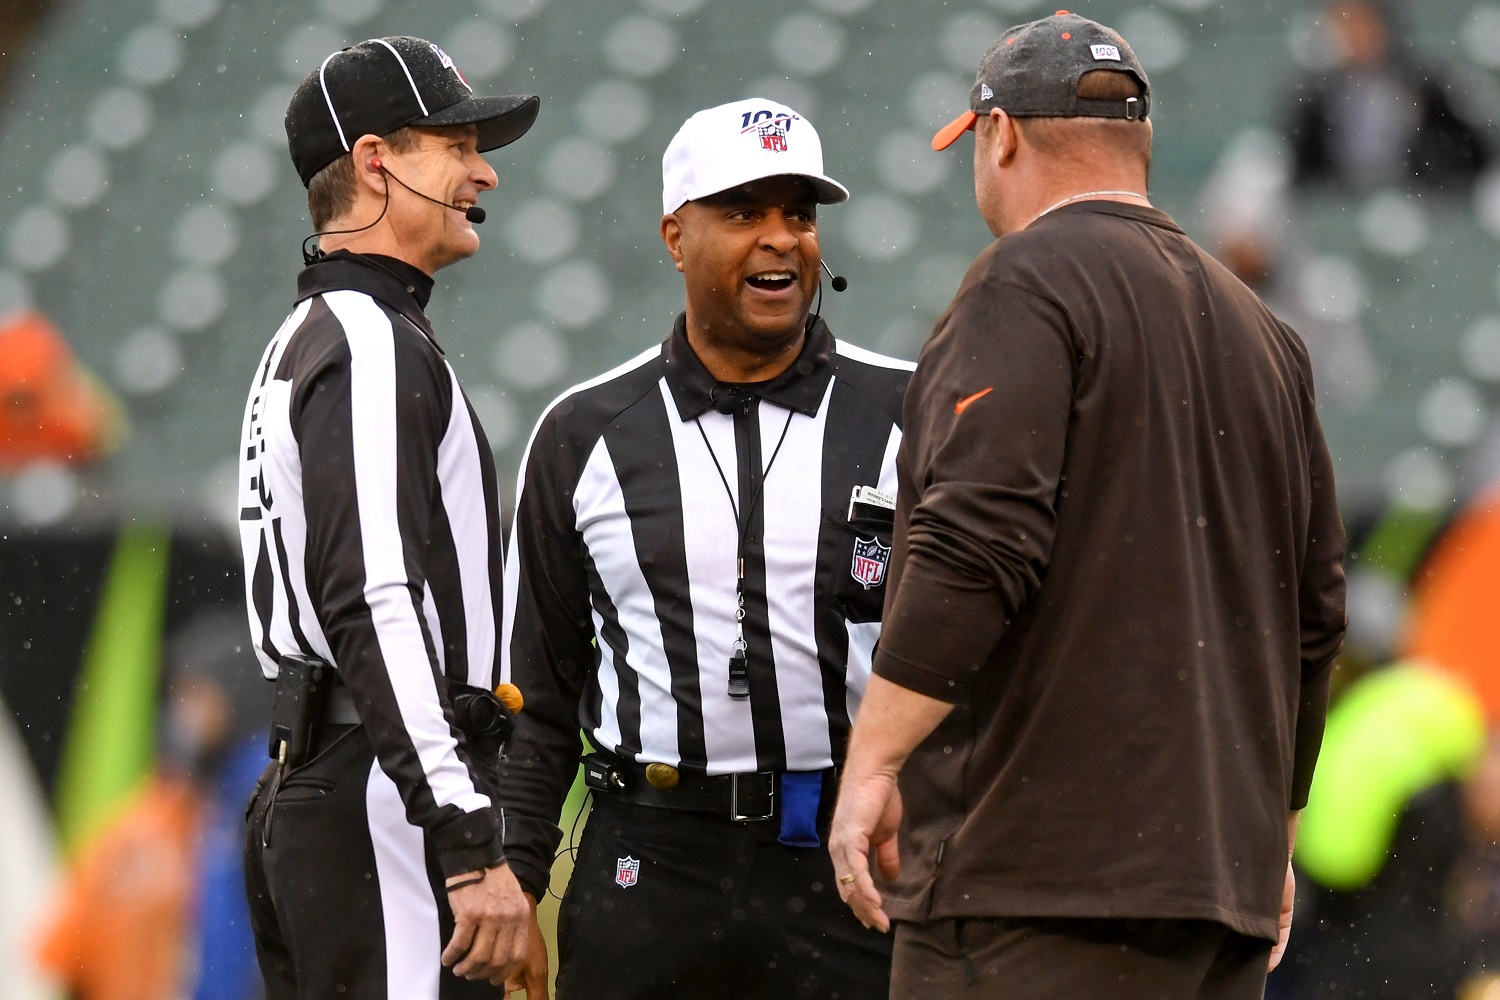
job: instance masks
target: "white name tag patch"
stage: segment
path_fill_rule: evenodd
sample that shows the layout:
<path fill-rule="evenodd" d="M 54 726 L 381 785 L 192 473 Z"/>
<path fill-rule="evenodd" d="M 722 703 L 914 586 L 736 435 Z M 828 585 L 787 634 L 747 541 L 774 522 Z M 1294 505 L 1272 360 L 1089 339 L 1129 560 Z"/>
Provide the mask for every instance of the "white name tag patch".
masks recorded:
<path fill-rule="evenodd" d="M 1096 61 L 1103 60 L 1122 61 L 1121 53 L 1117 46 L 1109 44 L 1095 44 L 1090 46 L 1093 57 Z"/>

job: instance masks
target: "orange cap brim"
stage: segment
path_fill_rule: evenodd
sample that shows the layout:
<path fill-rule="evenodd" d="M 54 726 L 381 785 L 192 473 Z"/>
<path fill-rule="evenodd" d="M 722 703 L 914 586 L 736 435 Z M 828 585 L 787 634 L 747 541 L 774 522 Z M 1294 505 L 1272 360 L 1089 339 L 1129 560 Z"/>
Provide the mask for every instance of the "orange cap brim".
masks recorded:
<path fill-rule="evenodd" d="M 940 151 L 949 147 L 965 132 L 973 129 L 977 118 L 976 113 L 971 110 L 965 112 L 938 131 L 934 136 L 931 144 L 934 151 Z"/>

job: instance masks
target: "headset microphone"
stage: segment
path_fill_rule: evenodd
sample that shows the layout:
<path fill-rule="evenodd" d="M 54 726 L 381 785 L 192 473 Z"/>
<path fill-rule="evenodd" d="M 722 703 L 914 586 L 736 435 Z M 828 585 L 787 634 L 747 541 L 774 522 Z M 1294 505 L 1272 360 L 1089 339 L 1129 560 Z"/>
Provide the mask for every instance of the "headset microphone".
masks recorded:
<path fill-rule="evenodd" d="M 463 209 L 458 206 L 441 201 L 413 189 L 381 164 L 378 159 L 372 161 L 371 165 L 395 181 L 401 186 L 417 196 L 442 207 L 462 212 L 467 220 L 473 224 L 482 224 L 487 216 L 486 210 L 476 205 Z"/>
<path fill-rule="evenodd" d="M 844 276 L 834 274 L 825 261 L 820 261 L 822 267 L 829 275 L 831 279 L 831 286 L 835 292 L 842 292 L 848 287 L 848 281 Z"/>

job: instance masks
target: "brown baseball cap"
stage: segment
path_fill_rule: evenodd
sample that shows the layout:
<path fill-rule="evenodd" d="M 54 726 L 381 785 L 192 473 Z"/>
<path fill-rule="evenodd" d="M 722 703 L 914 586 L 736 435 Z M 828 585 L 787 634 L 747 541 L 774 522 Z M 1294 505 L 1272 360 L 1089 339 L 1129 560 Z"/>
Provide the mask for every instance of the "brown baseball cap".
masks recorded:
<path fill-rule="evenodd" d="M 984 54 L 970 97 L 970 109 L 937 132 L 932 141 L 933 150 L 944 150 L 973 126 L 978 117 L 997 107 L 1014 117 L 1096 117 L 1135 120 L 1146 119 L 1150 105 L 1150 88 L 1146 73 L 1132 49 L 1115 30 L 1064 9 L 1051 16 L 1009 28 Z M 1142 96 L 1119 100 L 1101 100 L 1078 97 L 1078 82 L 1085 73 L 1101 69 L 1130 73 L 1141 84 Z"/>

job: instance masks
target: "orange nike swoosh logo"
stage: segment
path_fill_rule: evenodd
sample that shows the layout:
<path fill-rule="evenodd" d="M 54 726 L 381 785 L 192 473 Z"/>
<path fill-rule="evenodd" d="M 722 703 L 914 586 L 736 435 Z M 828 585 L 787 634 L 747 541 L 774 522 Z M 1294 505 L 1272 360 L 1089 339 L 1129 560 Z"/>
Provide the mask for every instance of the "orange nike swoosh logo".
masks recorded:
<path fill-rule="evenodd" d="M 955 406 L 955 414 L 962 414 L 967 407 L 979 399 L 990 393 L 993 387 L 988 387 L 958 401 Z"/>

